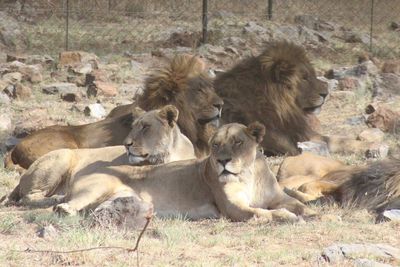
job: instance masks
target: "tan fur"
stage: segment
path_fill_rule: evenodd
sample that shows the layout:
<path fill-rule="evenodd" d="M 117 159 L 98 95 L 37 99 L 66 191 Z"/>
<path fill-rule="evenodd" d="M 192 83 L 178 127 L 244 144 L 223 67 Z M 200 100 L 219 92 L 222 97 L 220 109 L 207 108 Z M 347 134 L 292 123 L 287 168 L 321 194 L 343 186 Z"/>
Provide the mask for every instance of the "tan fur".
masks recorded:
<path fill-rule="evenodd" d="M 361 148 L 366 146 L 357 146 L 360 141 L 350 140 L 346 143 L 342 139 L 325 137 L 315 132 L 308 117 L 318 111 L 323 104 L 328 93 L 327 86 L 316 78 L 315 71 L 306 55 L 305 51 L 302 47 L 283 41 L 285 42 L 271 42 L 266 45 L 266 49 L 260 55 L 246 59 L 240 62 L 230 70 L 217 76 L 214 83 L 217 92 L 224 100 L 224 111 L 221 118 L 226 122 L 233 122 L 248 123 L 253 120 L 258 120 L 266 126 L 269 137 L 264 140 L 262 145 L 267 155 L 287 154 L 294 155 L 298 153 L 297 143 L 314 139 L 326 141 L 332 152 L 354 152 L 353 147 Z"/>
<path fill-rule="evenodd" d="M 293 157 L 290 162 L 290 165 L 286 164 L 285 168 L 296 167 L 289 171 L 287 169 L 284 173 L 292 173 L 295 169 L 299 170 L 298 175 L 289 177 L 280 181 L 280 185 L 288 189 L 284 191 L 303 202 L 313 201 L 321 197 L 331 196 L 345 206 L 349 206 L 365 208 L 377 212 L 381 212 L 387 209 L 400 209 L 400 160 L 386 160 L 370 163 L 364 167 L 339 165 L 336 161 L 316 157 L 307 161 L 300 157 Z M 323 166 L 310 174 L 315 176 L 301 176 L 309 174 L 303 171 L 309 169 L 314 169 L 314 166 Z M 318 176 L 318 173 L 324 173 L 328 171 L 324 176 Z M 297 167 L 303 164 L 304 168 Z M 322 165 L 326 163 L 326 168 Z"/>
<path fill-rule="evenodd" d="M 138 106 L 146 110 L 155 108 L 169 104 L 175 105 L 178 109 L 181 115 L 179 118 L 178 123 L 182 131 L 191 141 L 194 144 L 196 155 L 200 157 L 207 155 L 209 150 L 207 143 L 214 131 L 219 119 L 223 103 L 222 99 L 216 95 L 211 81 L 208 75 L 205 71 L 204 63 L 197 57 L 185 55 L 174 56 L 169 65 L 165 68 L 154 70 L 145 81 L 145 89 L 142 95 L 139 95 L 134 103 L 118 107 L 110 112 L 109 117 L 128 112 L 134 106 Z"/>
<path fill-rule="evenodd" d="M 73 181 L 75 176 L 82 176 L 94 172 L 99 168 L 109 166 L 115 166 L 125 164 L 141 165 L 152 164 L 159 164 L 173 161 L 190 159 L 195 158 L 194 149 L 188 138 L 181 133 L 176 123 L 178 115 L 176 107 L 171 106 L 167 106 L 159 110 L 153 110 L 140 115 L 132 125 L 133 130 L 129 134 L 125 141 L 125 146 L 118 146 L 90 149 L 64 149 L 52 151 L 38 159 L 26 172 L 21 178 L 19 184 L 8 199 L 9 203 L 20 201 L 26 205 L 38 206 L 55 204 L 53 200 L 57 201 L 61 198 L 56 196 L 44 202 L 41 201 L 43 197 L 51 194 L 58 195 L 63 195 L 65 190 L 70 182 Z M 143 125 L 146 125 L 147 129 L 143 132 Z M 166 117 L 167 113 L 172 116 Z"/>
<path fill-rule="evenodd" d="M 198 62 L 198 58 L 185 55 L 178 55 L 173 58 L 168 66 L 153 71 L 147 78 L 143 94 L 138 99 L 138 105 L 145 110 L 157 109 L 169 104 L 176 105 L 181 115 L 178 120 L 178 124 L 181 130 L 193 143 L 198 156 L 202 156 L 208 153 L 207 142 L 214 130 L 213 122 L 217 124 L 223 102 L 215 93 L 210 80 L 206 74 L 201 72 L 205 67 Z M 38 158 L 51 151 L 63 148 L 95 148 L 107 146 L 121 145 L 124 139 L 130 130 L 130 126 L 135 117 L 132 113 L 136 105 L 126 105 L 121 112 L 115 112 L 116 117 L 89 124 L 76 126 L 51 126 L 38 131 L 23 139 L 11 152 L 11 161 L 7 161 L 7 166 L 18 165 L 26 169 Z M 213 123 L 204 123 L 212 120 Z"/>
<path fill-rule="evenodd" d="M 96 208 L 100 204 L 119 197 L 134 196 L 153 204 L 156 214 L 161 217 L 182 216 L 190 219 L 217 218 L 222 215 L 235 221 L 245 221 L 255 216 L 263 218 L 268 221 L 280 220 L 289 221 L 294 221 L 298 219 L 296 214 L 314 214 L 309 209 L 299 202 L 283 193 L 267 166 L 265 158 L 261 155 L 257 157 L 258 140 L 262 139 L 263 127 L 258 124 L 253 124 L 248 127 L 238 124 L 229 124 L 220 128 L 213 137 L 211 143 L 213 148 L 210 156 L 204 159 L 182 161 L 154 166 L 135 167 L 126 165 L 101 168 L 90 174 L 81 176 L 75 176 L 67 193 L 66 202 L 56 206 L 55 210 L 61 213 L 74 214 L 79 211 Z M 225 167 L 220 166 L 223 160 Z M 220 168 L 226 168 L 226 172 Z"/>

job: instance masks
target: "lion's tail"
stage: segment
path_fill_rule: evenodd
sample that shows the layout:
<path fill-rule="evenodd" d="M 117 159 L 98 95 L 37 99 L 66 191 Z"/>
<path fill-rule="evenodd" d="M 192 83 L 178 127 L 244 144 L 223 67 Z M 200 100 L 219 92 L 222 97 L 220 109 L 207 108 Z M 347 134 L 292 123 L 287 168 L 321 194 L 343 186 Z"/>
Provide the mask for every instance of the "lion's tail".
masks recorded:
<path fill-rule="evenodd" d="M 324 177 L 324 180 L 334 181 L 340 185 L 336 193 L 342 204 L 342 205 L 350 207 L 359 207 L 378 212 L 380 212 L 386 209 L 391 209 L 395 208 L 400 209 L 400 160 L 385 160 L 371 163 L 364 167 L 357 167 L 331 172 Z"/>

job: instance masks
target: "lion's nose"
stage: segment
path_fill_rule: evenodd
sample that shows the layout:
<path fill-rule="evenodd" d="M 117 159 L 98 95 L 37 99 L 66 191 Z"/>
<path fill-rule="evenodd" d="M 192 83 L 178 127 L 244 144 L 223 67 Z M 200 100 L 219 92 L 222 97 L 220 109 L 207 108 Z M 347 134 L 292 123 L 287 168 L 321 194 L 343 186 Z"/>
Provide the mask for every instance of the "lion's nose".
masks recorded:
<path fill-rule="evenodd" d="M 231 158 L 227 158 L 229 159 L 222 159 L 224 160 L 219 159 L 217 160 L 221 165 L 225 167 L 227 163 L 229 163 L 231 160 Z"/>
<path fill-rule="evenodd" d="M 130 145 L 131 147 L 133 143 L 131 139 L 130 138 L 126 138 L 124 141 L 123 145 L 128 148 Z"/>
<path fill-rule="evenodd" d="M 328 93 L 320 93 L 320 96 L 324 98 L 325 99 L 327 97 Z"/>
<path fill-rule="evenodd" d="M 222 99 L 216 99 L 213 105 L 215 107 L 219 110 L 221 110 L 223 106 L 224 103 Z"/>

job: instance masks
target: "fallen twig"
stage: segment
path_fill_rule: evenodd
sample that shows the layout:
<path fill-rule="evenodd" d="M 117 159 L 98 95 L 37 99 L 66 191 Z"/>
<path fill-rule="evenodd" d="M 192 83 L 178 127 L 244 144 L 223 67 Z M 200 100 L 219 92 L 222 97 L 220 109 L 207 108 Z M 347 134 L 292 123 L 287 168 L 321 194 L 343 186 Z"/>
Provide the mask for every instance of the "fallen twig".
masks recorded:
<path fill-rule="evenodd" d="M 14 252 L 37 253 L 54 253 L 67 254 L 94 250 L 105 249 L 118 249 L 125 250 L 128 252 L 134 252 L 138 250 L 139 244 L 141 239 L 149 224 L 151 220 L 152 216 L 147 216 L 146 218 L 146 222 L 137 239 L 136 244 L 134 248 L 125 247 L 117 246 L 102 246 L 86 248 L 82 249 L 70 250 L 63 251 L 51 250 L 39 250 L 27 248 L 26 250 L 10 250 Z"/>

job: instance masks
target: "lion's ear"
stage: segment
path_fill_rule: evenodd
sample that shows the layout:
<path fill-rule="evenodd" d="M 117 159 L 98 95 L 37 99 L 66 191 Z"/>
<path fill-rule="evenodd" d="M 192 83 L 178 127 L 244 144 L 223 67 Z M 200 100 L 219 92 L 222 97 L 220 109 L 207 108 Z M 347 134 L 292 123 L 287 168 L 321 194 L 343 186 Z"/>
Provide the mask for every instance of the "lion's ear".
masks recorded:
<path fill-rule="evenodd" d="M 256 142 L 261 143 L 265 134 L 265 126 L 259 122 L 257 121 L 252 123 L 251 122 L 247 128 L 248 133 L 252 136 L 255 137 Z"/>
<path fill-rule="evenodd" d="M 295 65 L 292 64 L 287 61 L 283 60 L 279 60 L 275 62 L 274 62 L 271 67 L 271 72 L 273 81 L 277 83 L 284 83 L 290 80 L 295 74 Z"/>
<path fill-rule="evenodd" d="M 171 127 L 177 122 L 179 113 L 178 109 L 175 106 L 171 105 L 166 105 L 159 111 L 159 115 L 163 118 L 167 120 L 168 123 Z"/>

